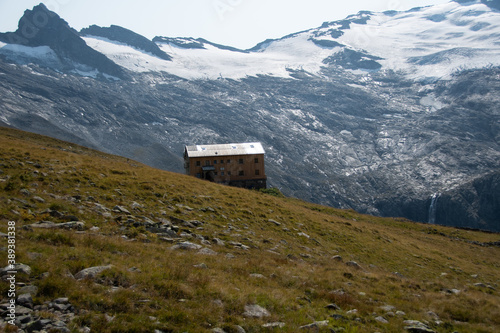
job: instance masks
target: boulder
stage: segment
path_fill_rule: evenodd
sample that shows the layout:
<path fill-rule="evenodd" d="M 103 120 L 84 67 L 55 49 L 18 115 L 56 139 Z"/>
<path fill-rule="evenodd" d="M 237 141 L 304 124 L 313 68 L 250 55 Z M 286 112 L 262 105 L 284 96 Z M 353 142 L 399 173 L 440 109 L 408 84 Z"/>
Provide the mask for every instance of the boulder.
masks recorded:
<path fill-rule="evenodd" d="M 28 308 L 33 309 L 33 300 L 31 294 L 27 293 L 23 294 L 20 294 L 17 298 L 17 304 Z"/>
<path fill-rule="evenodd" d="M 104 271 L 113 267 L 112 265 L 109 265 L 105 266 L 100 266 L 92 267 L 84 269 L 79 272 L 74 276 L 76 280 L 88 279 L 92 279 L 93 278 L 98 274 Z"/>
<path fill-rule="evenodd" d="M 254 304 L 250 305 L 246 305 L 244 309 L 246 310 L 243 314 L 243 316 L 256 318 L 269 317 L 270 313 L 264 308 L 258 305 Z"/>
<path fill-rule="evenodd" d="M 14 265 L 13 266 L 9 265 L 1 269 L 0 270 L 0 276 L 2 276 L 7 275 L 9 271 L 15 271 L 18 273 L 23 273 L 29 275 L 31 274 L 31 267 L 27 265 L 20 263 L 18 263 Z"/>

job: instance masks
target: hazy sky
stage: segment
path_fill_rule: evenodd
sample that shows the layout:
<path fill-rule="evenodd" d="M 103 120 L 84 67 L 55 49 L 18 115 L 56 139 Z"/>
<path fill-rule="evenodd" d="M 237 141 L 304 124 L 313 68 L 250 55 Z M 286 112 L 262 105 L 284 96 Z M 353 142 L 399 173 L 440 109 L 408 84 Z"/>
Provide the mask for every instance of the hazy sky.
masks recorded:
<path fill-rule="evenodd" d="M 95 24 L 106 27 L 113 24 L 122 26 L 150 38 L 157 36 L 180 37 L 201 37 L 216 43 L 246 49 L 268 38 L 277 38 L 299 31 L 320 26 L 323 22 L 342 19 L 361 10 L 381 11 L 390 10 L 406 10 L 414 7 L 445 3 L 450 0 L 349 0 L 345 1 L 331 0 L 140 0 L 0 0 L 0 32 L 14 31 L 25 9 L 31 8 L 41 2 L 58 14 L 77 30 Z"/>

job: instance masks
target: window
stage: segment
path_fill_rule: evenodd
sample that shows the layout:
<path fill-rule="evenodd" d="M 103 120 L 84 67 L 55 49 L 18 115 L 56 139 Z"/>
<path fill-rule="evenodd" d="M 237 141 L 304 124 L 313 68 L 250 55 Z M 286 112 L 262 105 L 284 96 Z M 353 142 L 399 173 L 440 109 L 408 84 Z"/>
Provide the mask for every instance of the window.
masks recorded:
<path fill-rule="evenodd" d="M 244 160 L 243 159 L 239 159 L 239 164 L 243 164 L 244 162 Z"/>
<path fill-rule="evenodd" d="M 208 160 L 206 160 L 205 163 L 206 166 L 210 166 L 210 161 Z"/>
<path fill-rule="evenodd" d="M 254 161 L 256 164 L 259 163 L 259 159 L 257 158 L 255 158 Z"/>
<path fill-rule="evenodd" d="M 242 170 L 240 170 L 238 174 L 240 176 L 244 176 L 244 171 Z"/>
<path fill-rule="evenodd" d="M 216 160 L 214 160 L 214 165 L 216 165 L 218 161 Z"/>
<path fill-rule="evenodd" d="M 224 164 L 224 160 L 220 160 L 220 163 L 223 164 Z"/>
<path fill-rule="evenodd" d="M 201 174 L 200 173 L 196 173 L 196 177 L 199 178 L 201 178 Z"/>
<path fill-rule="evenodd" d="M 221 172 L 222 171 L 226 169 L 223 167 L 220 168 Z"/>
<path fill-rule="evenodd" d="M 228 171 L 227 174 L 229 176 L 231 176 L 231 171 Z"/>
<path fill-rule="evenodd" d="M 260 175 L 260 170 L 255 170 L 255 175 Z"/>
<path fill-rule="evenodd" d="M 196 165 L 197 167 L 201 166 L 201 161 L 196 161 Z"/>
<path fill-rule="evenodd" d="M 224 176 L 224 171 L 221 171 L 221 176 Z"/>

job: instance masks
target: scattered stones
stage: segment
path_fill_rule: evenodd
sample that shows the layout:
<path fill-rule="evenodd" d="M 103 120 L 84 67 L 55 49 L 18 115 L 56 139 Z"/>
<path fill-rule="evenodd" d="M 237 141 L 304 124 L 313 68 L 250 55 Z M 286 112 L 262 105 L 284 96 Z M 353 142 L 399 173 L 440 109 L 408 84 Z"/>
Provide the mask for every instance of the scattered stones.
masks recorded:
<path fill-rule="evenodd" d="M 270 313 L 264 308 L 256 304 L 252 304 L 254 305 L 246 305 L 244 309 L 245 309 L 245 311 L 242 316 L 256 318 L 269 317 Z"/>
<path fill-rule="evenodd" d="M 96 277 L 96 275 L 104 271 L 113 267 L 112 265 L 108 265 L 106 266 L 100 266 L 92 267 L 84 269 L 79 272 L 74 276 L 76 280 L 89 279 Z"/>

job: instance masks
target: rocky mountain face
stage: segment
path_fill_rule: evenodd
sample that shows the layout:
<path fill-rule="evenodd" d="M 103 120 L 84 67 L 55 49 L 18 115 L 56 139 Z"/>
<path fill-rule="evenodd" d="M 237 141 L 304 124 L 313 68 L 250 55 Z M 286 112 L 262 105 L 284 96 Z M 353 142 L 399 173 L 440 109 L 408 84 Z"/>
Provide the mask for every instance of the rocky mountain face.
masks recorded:
<path fill-rule="evenodd" d="M 96 70 L 106 74 L 120 78 L 125 78 L 125 71 L 119 66 L 100 53 L 89 47 L 80 37 L 78 32 L 73 29 L 62 19 L 56 13 L 49 11 L 42 3 L 31 10 L 26 10 L 23 16 L 19 22 L 18 30 L 15 32 L 0 34 L 0 41 L 11 44 L 32 47 L 44 47 L 48 46 L 55 55 L 55 61 L 59 62 L 59 66 L 64 70 L 74 70 L 86 72 Z M 12 56 L 17 59 L 17 54 Z"/>
<path fill-rule="evenodd" d="M 18 43 L 15 36 L 22 36 L 23 22 L 33 22 L 41 5 L 24 15 L 17 32 L 0 35 L 0 120 L 4 125 L 50 135 L 139 160 L 156 167 L 182 173 L 182 152 L 185 144 L 261 141 L 266 149 L 266 169 L 268 183 L 281 189 L 285 194 L 328 205 L 384 216 L 401 216 L 419 221 L 494 230 L 500 225 L 496 195 L 498 178 L 492 177 L 500 168 L 500 46 L 498 42 L 500 13 L 481 2 L 469 2 L 414 9 L 407 12 L 359 13 L 340 21 L 324 23 L 321 27 L 264 42 L 249 50 L 244 51 L 211 43 L 202 39 L 156 37 L 152 43 L 126 29 L 118 27 L 102 28 L 94 26 L 77 33 L 54 13 L 46 14 L 49 18 L 33 38 Z M 89 57 L 73 54 L 75 50 L 87 50 Z"/>

